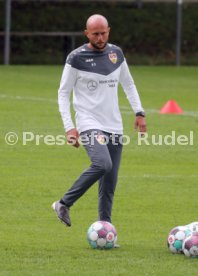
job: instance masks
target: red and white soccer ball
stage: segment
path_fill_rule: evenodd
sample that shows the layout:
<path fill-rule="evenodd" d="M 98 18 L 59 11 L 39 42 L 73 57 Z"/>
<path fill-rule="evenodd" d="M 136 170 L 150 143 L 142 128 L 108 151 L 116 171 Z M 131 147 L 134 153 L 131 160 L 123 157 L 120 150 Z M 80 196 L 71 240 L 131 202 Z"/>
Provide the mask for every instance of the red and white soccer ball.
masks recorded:
<path fill-rule="evenodd" d="M 185 256 L 190 257 L 197 257 L 198 259 L 198 231 L 194 231 L 193 233 L 192 231 L 192 235 L 185 239 L 184 243 L 183 244 L 183 251 L 185 255 Z"/>
<path fill-rule="evenodd" d="M 109 249 L 113 248 L 116 243 L 117 239 L 117 232 L 115 227 L 110 223 L 106 221 L 95 221 L 89 228 L 87 234 L 87 239 L 91 247 L 95 249 Z"/>

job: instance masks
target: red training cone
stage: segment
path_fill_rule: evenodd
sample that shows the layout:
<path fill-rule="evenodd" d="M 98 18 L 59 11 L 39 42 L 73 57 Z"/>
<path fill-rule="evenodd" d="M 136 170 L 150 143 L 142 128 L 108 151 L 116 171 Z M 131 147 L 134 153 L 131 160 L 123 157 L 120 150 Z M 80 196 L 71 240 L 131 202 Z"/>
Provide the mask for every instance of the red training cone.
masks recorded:
<path fill-rule="evenodd" d="M 183 113 L 183 111 L 177 103 L 173 100 L 169 100 L 160 110 L 160 114 L 179 114 Z"/>

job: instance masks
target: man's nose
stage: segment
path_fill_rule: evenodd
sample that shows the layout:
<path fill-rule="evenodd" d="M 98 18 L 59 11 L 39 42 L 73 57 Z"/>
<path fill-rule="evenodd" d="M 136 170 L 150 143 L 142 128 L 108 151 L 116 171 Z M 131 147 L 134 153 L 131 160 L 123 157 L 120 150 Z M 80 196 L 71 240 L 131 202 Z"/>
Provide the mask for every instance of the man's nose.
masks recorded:
<path fill-rule="evenodd" d="M 102 34 L 98 34 L 98 40 L 102 41 L 103 39 L 103 38 Z"/>

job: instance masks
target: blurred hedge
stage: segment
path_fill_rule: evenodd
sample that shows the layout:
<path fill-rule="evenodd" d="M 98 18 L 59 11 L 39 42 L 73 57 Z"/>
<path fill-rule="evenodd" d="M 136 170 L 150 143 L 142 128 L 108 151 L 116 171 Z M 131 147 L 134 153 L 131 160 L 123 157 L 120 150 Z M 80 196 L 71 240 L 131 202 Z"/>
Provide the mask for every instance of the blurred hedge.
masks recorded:
<path fill-rule="evenodd" d="M 95 13 L 100 13 L 107 17 L 112 28 L 111 32 L 110 41 L 121 46 L 126 54 L 129 63 L 142 64 L 175 64 L 175 59 L 176 16 L 176 4 L 164 3 L 149 3 L 145 4 L 139 9 L 135 3 L 122 4 L 110 2 L 103 3 L 95 2 L 90 3 L 52 2 L 45 3 L 41 2 L 13 1 L 12 6 L 12 31 L 83 31 L 87 17 Z M 13 36 L 11 40 L 11 64 L 60 64 L 64 63 L 65 57 L 71 50 L 71 38 L 67 37 L 19 37 Z M 198 4 L 183 4 L 182 64 L 198 64 Z M 0 31 L 4 30 L 4 13 L 5 11 L 4 2 L 0 1 Z M 86 42 L 86 38 L 82 36 L 76 39 L 76 47 Z M 0 62 L 3 63 L 3 41 L 1 36 L 0 47 L 1 51 Z"/>

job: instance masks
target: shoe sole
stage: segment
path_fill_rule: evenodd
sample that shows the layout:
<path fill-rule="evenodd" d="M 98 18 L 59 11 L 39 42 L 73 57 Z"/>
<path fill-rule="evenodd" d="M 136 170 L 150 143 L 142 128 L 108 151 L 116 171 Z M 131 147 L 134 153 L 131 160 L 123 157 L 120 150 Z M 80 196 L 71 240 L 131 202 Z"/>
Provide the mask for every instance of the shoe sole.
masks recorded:
<path fill-rule="evenodd" d="M 54 202 L 51 206 L 54 211 L 55 211 L 55 206 L 56 202 Z"/>
<path fill-rule="evenodd" d="M 72 227 L 70 226 L 72 225 L 68 224 L 61 219 L 58 215 L 55 208 L 56 202 L 54 202 L 51 206 L 54 211 L 55 211 L 57 216 L 61 223 L 62 223 L 68 227 Z"/>

